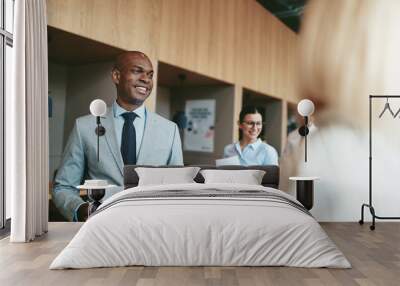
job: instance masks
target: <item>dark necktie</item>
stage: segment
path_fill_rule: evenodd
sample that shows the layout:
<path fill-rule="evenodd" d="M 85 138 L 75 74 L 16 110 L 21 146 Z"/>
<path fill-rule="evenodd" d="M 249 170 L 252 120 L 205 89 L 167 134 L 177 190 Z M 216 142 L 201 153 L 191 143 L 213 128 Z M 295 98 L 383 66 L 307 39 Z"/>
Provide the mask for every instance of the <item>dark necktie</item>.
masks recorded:
<path fill-rule="evenodd" d="M 122 114 L 123 117 L 125 121 L 123 127 L 122 133 L 121 148 L 121 154 L 125 165 L 135 165 L 136 163 L 136 132 L 133 123 L 137 115 L 135 113 L 131 112 L 127 112 Z"/>

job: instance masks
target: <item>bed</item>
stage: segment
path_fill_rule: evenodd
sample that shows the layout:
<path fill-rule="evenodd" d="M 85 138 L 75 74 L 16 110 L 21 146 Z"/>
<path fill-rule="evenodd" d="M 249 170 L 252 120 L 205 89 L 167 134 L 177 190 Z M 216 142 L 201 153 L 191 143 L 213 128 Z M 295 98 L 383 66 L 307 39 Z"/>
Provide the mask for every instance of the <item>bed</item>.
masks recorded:
<path fill-rule="evenodd" d="M 195 178 L 195 183 L 173 184 L 165 184 L 138 186 L 139 178 L 135 170 L 136 166 L 125 166 L 124 171 L 125 190 L 106 200 L 81 228 L 72 240 L 50 265 L 50 269 L 110 267 L 137 265 L 152 266 L 276 266 L 350 268 L 350 264 L 343 254 L 330 239 L 312 215 L 293 197 L 277 189 L 279 182 L 279 168 L 275 166 L 255 166 L 249 167 L 227 166 L 221 168 L 246 170 L 253 169 L 265 171 L 260 185 L 229 183 L 204 183 L 204 178 L 199 172 Z M 203 171 L 217 168 L 212 166 L 200 166 Z"/>

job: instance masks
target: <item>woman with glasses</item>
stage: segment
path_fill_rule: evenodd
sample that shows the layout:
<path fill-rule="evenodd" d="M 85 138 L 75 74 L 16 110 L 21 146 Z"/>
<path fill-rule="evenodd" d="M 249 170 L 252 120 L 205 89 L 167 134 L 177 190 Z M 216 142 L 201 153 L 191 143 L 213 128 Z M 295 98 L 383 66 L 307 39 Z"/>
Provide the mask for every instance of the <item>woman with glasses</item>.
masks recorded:
<path fill-rule="evenodd" d="M 278 165 L 278 155 L 275 148 L 262 141 L 258 138 L 262 130 L 263 120 L 261 115 L 255 106 L 247 106 L 242 109 L 239 116 L 239 122 L 238 122 L 240 134 L 238 142 L 228 145 L 224 148 L 224 156 L 225 158 L 237 156 L 239 159 L 241 165 L 249 166 L 250 165 Z"/>

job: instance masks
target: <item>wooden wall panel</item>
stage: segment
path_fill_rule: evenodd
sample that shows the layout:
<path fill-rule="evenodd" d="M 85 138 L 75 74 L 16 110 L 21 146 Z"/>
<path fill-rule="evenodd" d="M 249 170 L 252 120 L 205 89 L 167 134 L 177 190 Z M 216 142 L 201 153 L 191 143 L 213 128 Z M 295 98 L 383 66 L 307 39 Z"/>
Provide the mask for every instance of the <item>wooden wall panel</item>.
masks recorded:
<path fill-rule="evenodd" d="M 295 70 L 296 62 L 296 58 L 289 54 L 288 46 L 297 47 L 297 36 L 285 26 L 276 18 L 264 9 L 255 1 L 247 1 L 237 0 L 240 7 L 237 11 L 236 21 L 238 22 L 236 33 L 238 39 L 236 49 L 236 81 L 247 88 L 279 98 L 293 98 L 288 87 L 292 84 L 289 80 L 289 72 L 293 79 L 293 74 Z"/>
<path fill-rule="evenodd" d="M 301 67 L 298 63 L 299 52 L 298 48 L 299 44 L 299 38 L 295 35 L 291 36 L 292 40 L 288 43 L 289 47 L 289 51 L 287 61 L 288 59 L 288 66 L 287 75 L 288 81 L 293 84 L 288 85 L 288 94 L 286 98 L 289 102 L 296 103 L 300 97 L 299 88 L 299 80 L 298 73 L 301 72 Z"/>
<path fill-rule="evenodd" d="M 140 50 L 148 54 L 153 62 L 158 60 L 228 82 L 237 84 L 255 91 L 291 101 L 296 101 L 295 86 L 297 36 L 275 17 L 263 8 L 254 0 L 84 0 L 47 0 L 48 10 L 48 25 L 127 50 Z M 153 101 L 149 106 L 155 106 Z"/>
<path fill-rule="evenodd" d="M 234 82 L 234 36 L 234 11 L 235 5 L 228 4 L 225 0 L 220 1 L 206 0 L 201 1 L 191 0 L 184 1 L 180 0 L 162 0 L 162 7 L 160 31 L 159 56 L 160 60 L 222 80 L 229 82 Z M 233 3 L 236 1 L 229 1 Z"/>
<path fill-rule="evenodd" d="M 259 9 L 253 9 L 255 2 L 249 1 L 240 1 L 240 7 L 237 19 L 240 19 L 240 24 L 237 29 L 238 45 L 236 48 L 237 53 L 236 54 L 238 66 L 236 68 L 236 77 L 242 86 L 256 90 L 258 90 L 257 83 L 257 78 L 268 75 L 259 73 L 260 65 L 263 60 L 260 56 L 260 52 L 264 47 L 260 46 L 262 38 L 269 34 L 267 29 L 262 30 L 260 11 Z"/>
<path fill-rule="evenodd" d="M 124 49 L 135 50 L 141 50 L 151 56 L 155 56 L 158 44 L 159 10 L 159 0 L 52 0 L 47 0 L 48 20 L 48 25 L 114 46 Z"/>
<path fill-rule="evenodd" d="M 157 50 L 159 39 L 159 0 L 55 0 L 48 0 L 47 5 L 48 25 L 91 39 L 126 50 L 140 50 L 147 54 L 151 59 L 156 70 L 157 66 Z M 153 110 L 155 109 L 156 93 L 156 85 L 153 93 L 146 102 L 146 106 Z"/>
<path fill-rule="evenodd" d="M 240 112 L 242 108 L 243 92 L 243 87 L 237 84 L 235 85 L 234 94 L 234 102 L 233 119 L 232 124 L 233 122 L 232 137 L 232 142 L 235 142 L 239 140 L 238 126 L 237 123 L 239 122 Z"/>

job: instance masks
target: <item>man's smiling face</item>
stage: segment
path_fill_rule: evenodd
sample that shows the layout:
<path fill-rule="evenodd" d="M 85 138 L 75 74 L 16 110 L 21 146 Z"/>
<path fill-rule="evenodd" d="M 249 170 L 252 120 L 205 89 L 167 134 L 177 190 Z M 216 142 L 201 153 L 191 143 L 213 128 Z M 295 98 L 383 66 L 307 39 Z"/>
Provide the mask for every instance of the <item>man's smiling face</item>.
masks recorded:
<path fill-rule="evenodd" d="M 142 105 L 143 103 L 151 93 L 153 86 L 153 73 L 154 73 L 152 65 L 149 59 L 144 54 L 137 52 L 129 52 L 118 57 L 117 61 L 112 73 L 113 80 L 116 85 L 118 94 L 118 99 L 128 104 L 138 106 Z"/>

